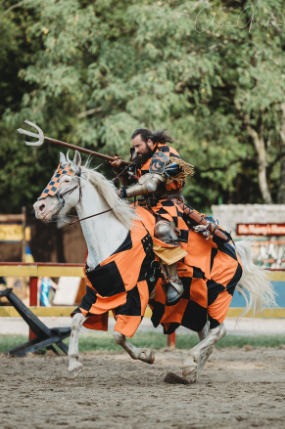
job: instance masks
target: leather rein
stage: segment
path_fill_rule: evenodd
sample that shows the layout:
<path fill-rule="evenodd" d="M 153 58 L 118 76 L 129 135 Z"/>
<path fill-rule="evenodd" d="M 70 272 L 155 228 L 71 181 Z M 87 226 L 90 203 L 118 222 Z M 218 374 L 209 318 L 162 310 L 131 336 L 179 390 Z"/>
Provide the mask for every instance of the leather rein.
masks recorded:
<path fill-rule="evenodd" d="M 64 196 L 71 193 L 78 188 L 79 188 L 79 197 L 78 201 L 76 205 L 78 204 L 82 196 L 82 192 L 81 183 L 80 181 L 82 176 L 81 166 L 80 168 L 80 165 L 78 170 L 75 174 L 78 178 L 78 184 L 72 188 L 65 191 L 61 193 L 60 192 L 56 193 L 56 197 L 58 198 L 60 205 L 60 211 L 59 215 L 61 220 L 66 224 L 69 225 L 73 225 L 87 219 L 109 212 L 113 210 L 113 208 L 108 209 L 104 211 L 94 214 L 78 220 L 70 223 L 64 220 L 62 216 L 62 211 L 65 205 L 65 201 Z"/>

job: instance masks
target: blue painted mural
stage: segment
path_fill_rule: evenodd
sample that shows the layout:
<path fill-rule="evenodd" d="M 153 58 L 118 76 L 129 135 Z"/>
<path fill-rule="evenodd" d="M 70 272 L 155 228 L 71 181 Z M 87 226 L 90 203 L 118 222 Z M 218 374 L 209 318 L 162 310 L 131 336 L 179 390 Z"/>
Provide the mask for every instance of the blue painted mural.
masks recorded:
<path fill-rule="evenodd" d="M 285 308 L 285 282 L 283 281 L 272 281 L 272 283 L 276 292 L 276 299 L 277 305 L 281 308 Z M 231 302 L 230 307 L 241 308 L 245 307 L 245 300 L 241 294 L 239 292 L 235 291 Z"/>

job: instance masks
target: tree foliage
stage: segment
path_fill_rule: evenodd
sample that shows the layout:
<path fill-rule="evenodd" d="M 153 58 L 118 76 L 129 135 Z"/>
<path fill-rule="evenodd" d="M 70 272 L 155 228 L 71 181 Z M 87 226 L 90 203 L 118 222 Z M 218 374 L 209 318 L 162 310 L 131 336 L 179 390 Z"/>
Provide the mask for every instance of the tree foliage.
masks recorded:
<path fill-rule="evenodd" d="M 0 70 L 1 76 L 0 127 L 1 172 L 1 211 L 19 211 L 20 205 L 30 205 L 40 193 L 57 165 L 58 149 L 47 145 L 36 149 L 27 148 L 15 130 L 22 126 L 22 121 L 27 118 L 40 126 L 46 135 L 110 154 L 116 153 L 127 160 L 132 130 L 139 127 L 167 128 L 175 139 L 175 145 L 182 157 L 196 167 L 196 175 L 187 182 L 184 193 L 188 202 L 197 209 L 208 208 L 214 203 L 285 202 L 285 97 L 285 57 L 284 6 L 282 0 L 259 0 L 253 5 L 247 1 L 210 1 L 202 2 L 179 0 L 160 1 L 138 0 L 28 0 L 18 3 L 8 0 L 0 4 L 1 22 Z M 112 174 L 107 164 L 102 167 L 108 176 Z"/>

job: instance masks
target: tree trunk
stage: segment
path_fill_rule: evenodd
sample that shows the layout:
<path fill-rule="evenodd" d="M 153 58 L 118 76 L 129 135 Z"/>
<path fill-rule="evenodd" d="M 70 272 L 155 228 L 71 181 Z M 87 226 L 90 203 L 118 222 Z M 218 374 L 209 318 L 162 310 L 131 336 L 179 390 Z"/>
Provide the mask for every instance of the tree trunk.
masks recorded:
<path fill-rule="evenodd" d="M 267 164 L 266 153 L 265 143 L 262 134 L 259 135 L 251 126 L 247 124 L 247 129 L 250 135 L 253 139 L 254 144 L 256 151 L 258 155 L 258 176 L 259 186 L 261 193 L 263 199 L 266 204 L 272 204 L 272 200 L 267 180 L 266 173 Z"/>
<path fill-rule="evenodd" d="M 283 157 L 282 156 L 280 163 L 280 183 L 277 196 L 277 200 L 278 204 L 285 204 L 285 158 Z M 285 153 L 285 103 L 282 103 L 281 107 L 282 113 L 282 120 L 280 132 L 281 142 L 281 151 Z"/>

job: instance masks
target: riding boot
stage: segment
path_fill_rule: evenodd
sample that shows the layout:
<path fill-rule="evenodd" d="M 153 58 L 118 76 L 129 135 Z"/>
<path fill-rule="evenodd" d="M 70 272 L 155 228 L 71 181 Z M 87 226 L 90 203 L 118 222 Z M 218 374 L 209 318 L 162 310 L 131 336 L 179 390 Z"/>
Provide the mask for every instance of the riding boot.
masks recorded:
<path fill-rule="evenodd" d="M 180 299 L 184 292 L 184 288 L 182 283 L 179 277 L 178 276 L 176 267 L 176 263 L 169 265 L 165 265 L 169 278 L 168 283 L 166 286 L 166 305 L 171 306 L 172 306 L 178 303 Z"/>

